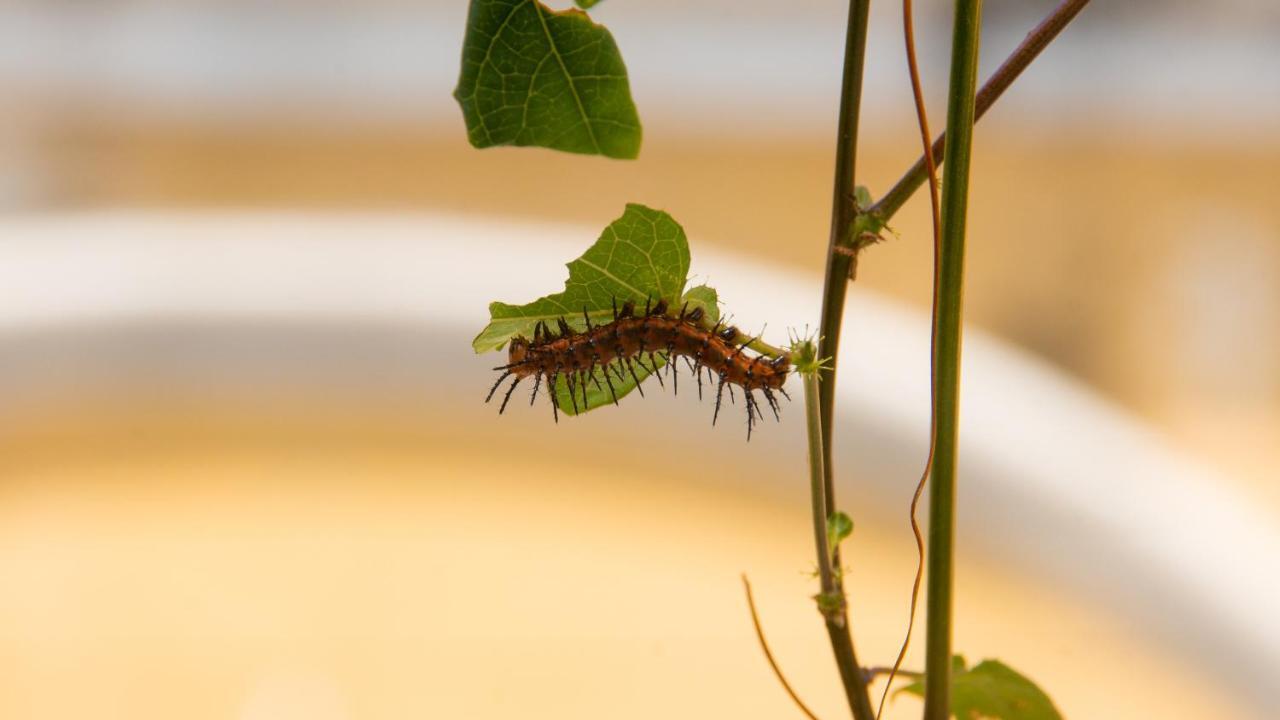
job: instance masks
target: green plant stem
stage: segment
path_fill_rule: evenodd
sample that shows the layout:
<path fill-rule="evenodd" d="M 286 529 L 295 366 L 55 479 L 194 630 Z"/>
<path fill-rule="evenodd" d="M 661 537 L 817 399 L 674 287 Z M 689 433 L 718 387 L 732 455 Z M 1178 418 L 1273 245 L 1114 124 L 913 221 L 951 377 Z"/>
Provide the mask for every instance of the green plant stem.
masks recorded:
<path fill-rule="evenodd" d="M 872 212 L 887 221 L 926 180 L 927 171 L 923 156 L 872 209 L 857 207 L 854 194 L 858 128 L 869 0 L 850 0 L 837 137 L 832 216 L 819 335 L 819 357 L 832 360 L 822 372 L 820 387 L 812 388 L 806 383 L 806 394 L 819 396 L 818 429 L 809 421 L 811 468 L 821 473 L 823 524 L 818 543 L 825 543 L 825 512 L 835 506 L 832 457 L 835 378 L 843 313 L 849 282 L 856 268 L 857 251 L 849 252 L 851 227 L 860 212 Z M 931 515 L 931 548 L 936 529 L 941 529 L 946 544 L 931 550 L 928 641 L 942 668 L 934 673 L 934 685 L 942 685 L 943 696 L 926 707 L 940 718 L 946 718 L 949 704 L 950 640 L 951 540 L 954 531 L 955 407 L 958 384 L 964 204 L 967 199 L 968 154 L 973 124 L 1089 1 L 1066 0 L 1025 39 L 985 85 L 977 99 L 971 89 L 976 80 L 977 26 L 973 21 L 968 128 L 964 142 L 964 178 L 950 195 L 953 202 L 960 197 L 959 244 L 953 243 L 948 252 L 950 278 L 944 278 L 940 292 L 947 293 L 947 313 L 954 314 L 946 337 L 935 346 L 935 373 L 942 357 L 951 357 L 950 416 L 941 429 L 953 437 L 945 461 L 950 479 L 940 491 L 934 482 L 933 505 L 938 506 L 938 493 L 948 508 L 943 528 L 936 528 Z M 827 627 L 853 714 L 857 720 L 871 720 L 874 716 L 867 693 L 867 678 L 858 668 L 846 617 L 844 624 L 828 620 Z M 950 111 L 947 130 L 931 147 L 935 160 L 943 160 L 946 134 L 956 132 Z M 945 574 L 945 597 L 936 597 L 933 582 Z M 959 3 L 966 13 L 980 14 L 980 3 Z M 932 560 L 941 552 L 945 573 L 936 572 Z M 838 546 L 832 553 L 831 567 L 841 567 Z M 935 636 L 940 636 L 946 652 L 934 652 Z M 842 580 L 835 576 L 836 588 L 843 604 Z M 940 615 L 934 612 L 935 599 L 946 610 Z M 819 489 L 815 478 L 813 490 L 816 504 Z M 822 438 L 817 448 L 813 447 L 815 436 Z M 953 179 L 950 168 L 946 177 L 949 185 Z"/>
<path fill-rule="evenodd" d="M 847 24 L 837 133 L 832 205 L 832 219 L 828 245 L 826 274 L 819 334 L 819 358 L 837 357 L 841 324 L 847 288 L 855 257 L 837 252 L 859 211 L 854 196 L 857 141 L 870 0 L 850 0 Z M 811 421 L 809 431 L 812 468 L 816 474 L 811 493 L 821 496 L 823 512 L 821 534 L 816 540 L 825 545 L 825 513 L 836 508 L 832 470 L 831 444 L 835 380 L 835 366 L 833 362 L 813 378 L 813 387 L 806 383 L 806 394 L 818 400 L 816 423 Z M 848 621 L 842 578 L 838 573 L 832 573 L 833 592 L 839 597 L 838 613 L 823 612 L 829 637 L 851 711 L 856 720 L 875 720 L 865 678 L 858 664 Z M 841 568 L 839 546 L 830 552 L 829 568 Z"/>
<path fill-rule="evenodd" d="M 975 120 L 982 117 L 1020 75 L 1081 11 L 1090 0 L 1065 0 L 1029 33 L 993 74 L 977 93 L 975 108 Z M 888 221 L 927 179 L 927 167 L 922 156 L 869 211 L 884 221 Z M 943 161 L 946 136 L 945 131 L 934 141 L 932 148 L 935 164 Z"/>
<path fill-rule="evenodd" d="M 945 149 L 942 189 L 942 252 L 939 267 L 937 338 L 933 357 L 936 388 L 934 459 L 930 496 L 924 720 L 947 720 L 950 716 L 952 603 L 954 564 L 955 502 L 959 385 L 961 352 L 964 252 L 969 182 L 982 0 L 956 0 L 955 7 L 947 118 L 948 142 Z"/>
<path fill-rule="evenodd" d="M 869 4 L 870 0 L 850 0 L 836 145 L 836 156 L 830 231 L 819 334 L 819 358 L 831 358 L 820 388 L 824 469 L 824 491 L 829 506 L 834 506 L 834 488 L 832 468 L 832 443 L 835 379 L 842 320 L 849 279 L 856 260 L 856 255 L 839 252 L 858 212 L 854 198 L 857 143 Z"/>
<path fill-rule="evenodd" d="M 820 380 L 817 373 L 802 373 L 805 399 L 811 491 L 812 520 L 821 592 L 825 596 L 836 591 L 835 578 L 829 550 L 827 527 L 828 510 L 822 490 L 824 461 L 820 430 L 821 426 L 820 411 L 818 399 Z"/>
<path fill-rule="evenodd" d="M 759 338 L 753 338 L 747 343 L 747 347 L 765 356 L 772 358 L 776 358 L 788 353 L 788 349 L 775 346 L 765 342 Z"/>
<path fill-rule="evenodd" d="M 876 720 L 867 689 L 868 680 L 857 661 L 847 617 L 847 608 L 840 575 L 834 562 L 835 552 L 838 546 L 833 547 L 828 543 L 827 524 L 831 511 L 825 500 L 823 490 L 825 461 L 821 438 L 820 377 L 817 372 L 802 373 L 805 399 L 811 487 L 812 518 L 820 588 L 817 598 L 852 713 L 856 720 Z"/>

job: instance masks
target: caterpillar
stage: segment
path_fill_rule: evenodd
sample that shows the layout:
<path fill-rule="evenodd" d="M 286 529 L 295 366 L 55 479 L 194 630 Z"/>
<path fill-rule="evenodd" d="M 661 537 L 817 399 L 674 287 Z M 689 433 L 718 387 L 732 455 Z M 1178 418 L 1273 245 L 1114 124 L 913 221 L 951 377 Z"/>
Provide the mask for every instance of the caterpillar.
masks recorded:
<path fill-rule="evenodd" d="M 755 421 L 764 417 L 753 391 L 760 390 L 775 418 L 780 419 L 776 391 L 790 400 L 783 386 L 791 367 L 791 358 L 786 352 L 774 359 L 743 353 L 756 338 L 747 338 L 736 328 L 718 322 L 709 330 L 700 324 L 705 315 L 702 308 L 689 309 L 687 304 L 673 317 L 666 302 L 660 299 L 653 307 L 647 299 L 643 312 L 637 314 L 634 302 L 626 301 L 620 309 L 614 299 L 611 322 L 594 326 L 584 307 L 585 331 L 575 331 L 562 316 L 557 320 L 558 334 L 543 321 L 536 323 L 532 340 L 516 335 L 509 344 L 508 363 L 493 369 L 502 372 L 486 397 L 487 404 L 508 377 L 515 377 L 502 399 L 499 414 L 503 413 L 517 386 L 531 376 L 535 383 L 529 405 L 533 404 L 544 381 L 549 389 L 554 419 L 557 423 L 561 402 L 554 389 L 559 378 L 564 377 L 575 414 L 578 409 L 577 395 L 581 392 L 583 407 L 587 407 L 587 383 L 594 383 L 600 389 L 601 375 L 615 404 L 619 403 L 611 375 L 624 382 L 626 371 L 644 396 L 636 366 L 652 374 L 666 387 L 657 361 L 664 360 L 674 391 L 678 394 L 678 375 L 675 371 L 675 359 L 683 356 L 697 381 L 700 400 L 703 394 L 703 369 L 717 389 L 712 425 L 716 424 L 726 386 L 734 403 L 733 386 L 738 386 L 744 394 L 747 414 L 747 436 L 749 441 Z"/>

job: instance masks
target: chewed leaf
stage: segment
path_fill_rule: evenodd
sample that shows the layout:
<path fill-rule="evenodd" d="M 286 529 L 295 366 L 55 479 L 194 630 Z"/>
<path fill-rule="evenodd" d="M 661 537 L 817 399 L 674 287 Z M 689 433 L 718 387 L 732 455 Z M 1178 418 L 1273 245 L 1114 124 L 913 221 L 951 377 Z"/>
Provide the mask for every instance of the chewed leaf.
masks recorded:
<path fill-rule="evenodd" d="M 985 660 L 968 670 L 963 655 L 953 657 L 951 715 L 960 720 L 977 720 L 982 717 L 997 720 L 1061 720 L 1061 716 L 1049 697 L 1029 679 L 997 660 Z M 924 679 L 921 679 L 900 689 L 895 694 L 904 692 L 924 697 Z"/>
<path fill-rule="evenodd" d="M 540 320 L 553 326 L 563 316 L 575 330 L 585 329 L 584 308 L 596 325 L 611 322 L 613 304 L 631 300 L 641 309 L 647 300 L 665 299 L 675 308 L 683 294 L 689 267 L 689 249 L 684 230 L 667 213 L 630 203 L 622 216 L 607 227 L 596 242 L 580 257 L 568 263 L 569 275 L 564 291 L 518 306 L 495 301 L 490 306 L 491 321 L 473 342 L 473 348 L 479 353 L 500 349 L 514 336 L 532 337 L 535 326 Z"/>
<path fill-rule="evenodd" d="M 471 0 L 464 41 L 460 77 L 454 95 L 462 109 L 471 145 L 480 148 L 507 145 L 544 147 L 562 151 L 628 159 L 637 157 L 641 142 L 641 125 L 631 96 L 626 68 L 611 33 L 578 9 L 555 12 L 535 0 Z"/>
<path fill-rule="evenodd" d="M 579 258 L 568 263 L 569 276 L 564 290 L 521 306 L 495 302 L 490 305 L 491 321 L 472 342 L 477 354 L 501 349 L 515 336 L 531 338 L 539 321 L 554 328 L 562 317 L 575 332 L 585 330 L 588 316 L 594 326 L 613 321 L 613 311 L 628 301 L 635 303 L 636 312 L 642 312 L 646 304 L 666 300 L 673 313 L 702 307 L 705 324 L 712 325 L 719 319 L 716 291 L 704 285 L 685 290 L 690 259 L 687 239 L 682 228 L 667 213 L 631 203 L 622 216 L 606 228 L 597 241 Z M 607 379 L 600 367 L 584 386 L 576 385 L 571 399 L 566 378 L 560 377 L 556 389 L 561 412 L 571 415 L 608 404 L 627 395 L 656 368 L 665 365 L 661 354 L 645 358 L 631 370 L 614 364 Z"/>

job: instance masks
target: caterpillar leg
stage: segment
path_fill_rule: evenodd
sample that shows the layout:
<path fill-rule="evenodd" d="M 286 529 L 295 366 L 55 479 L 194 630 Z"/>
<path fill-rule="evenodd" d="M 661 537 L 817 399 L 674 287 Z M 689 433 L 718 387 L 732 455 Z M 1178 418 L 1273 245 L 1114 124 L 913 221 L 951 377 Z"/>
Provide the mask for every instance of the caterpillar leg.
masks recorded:
<path fill-rule="evenodd" d="M 551 401 L 553 412 L 553 419 L 558 425 L 558 420 L 559 402 L 557 394 L 557 382 L 560 374 L 558 370 L 551 374 L 548 380 L 549 387 L 548 392 Z"/>
<path fill-rule="evenodd" d="M 635 383 L 635 387 L 643 398 L 644 394 L 641 384 L 641 382 L 636 373 L 632 362 L 624 357 L 621 361 L 626 367 Z"/>
<path fill-rule="evenodd" d="M 764 387 L 762 391 L 775 417 L 775 420 L 780 422 L 779 409 L 778 403 L 776 398 L 768 387 Z"/>
<path fill-rule="evenodd" d="M 619 404 L 615 389 L 609 376 L 607 367 L 603 372 L 604 378 L 615 406 Z"/>
<path fill-rule="evenodd" d="M 568 373 L 566 376 L 566 381 L 568 388 L 572 407 L 575 415 L 579 412 L 578 409 L 576 399 L 576 392 L 575 373 Z"/>
<path fill-rule="evenodd" d="M 503 373 L 494 384 L 485 399 L 486 404 L 490 401 L 499 387 L 505 379 L 513 374 L 510 370 L 503 371 Z"/>
<path fill-rule="evenodd" d="M 515 380 L 511 385 L 505 395 L 499 410 L 499 414 L 503 414 L 508 403 L 515 389 L 524 378 L 518 375 Z"/>
<path fill-rule="evenodd" d="M 661 387 L 666 387 L 663 378 L 655 356 L 653 352 L 648 353 L 650 363 L 653 369 L 649 372 L 658 380 Z"/>
<path fill-rule="evenodd" d="M 675 356 L 673 355 L 674 345 L 668 344 L 666 359 L 667 361 L 668 371 L 671 375 L 673 386 L 673 395 L 678 395 L 678 368 Z"/>
<path fill-rule="evenodd" d="M 611 370 L 620 382 L 625 382 L 626 377 L 623 373 L 624 358 L 620 357 L 615 363 L 611 362 L 607 365 L 605 370 L 606 374 Z"/>
<path fill-rule="evenodd" d="M 633 360 L 634 364 L 638 366 L 649 375 L 652 375 L 654 371 L 648 366 L 644 364 L 642 355 L 638 355 Z"/>
<path fill-rule="evenodd" d="M 725 374 L 722 372 L 719 376 L 716 398 L 715 408 L 713 416 L 713 427 L 716 423 L 721 406 L 721 402 L 723 390 L 726 384 Z"/>
<path fill-rule="evenodd" d="M 533 406 L 542 382 L 542 372 L 535 373 L 535 383 L 530 400 L 530 406 Z"/>

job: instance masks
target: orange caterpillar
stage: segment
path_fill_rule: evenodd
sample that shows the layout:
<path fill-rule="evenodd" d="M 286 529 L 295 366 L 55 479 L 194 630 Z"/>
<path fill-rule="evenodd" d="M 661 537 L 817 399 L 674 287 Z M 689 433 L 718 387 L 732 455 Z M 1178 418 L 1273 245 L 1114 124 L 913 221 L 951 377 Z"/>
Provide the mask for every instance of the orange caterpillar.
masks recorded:
<path fill-rule="evenodd" d="M 587 329 L 576 333 L 562 317 L 558 320 L 559 335 L 542 322 L 537 323 L 532 341 L 519 336 L 510 340 L 508 364 L 494 369 L 502 373 L 485 399 L 489 402 L 506 378 L 515 376 L 499 407 L 502 414 L 518 383 L 531 376 L 536 381 L 530 402 L 532 406 L 544 379 L 552 389 L 559 378 L 564 375 L 575 413 L 579 391 L 587 408 L 587 381 L 600 387 L 600 375 L 617 405 L 611 372 L 621 381 L 629 373 L 641 395 L 640 379 L 635 370 L 636 364 L 664 383 L 657 364 L 659 358 L 667 362 L 668 374 L 675 368 L 675 358 L 683 355 L 698 382 L 699 398 L 702 394 L 702 369 L 706 369 L 711 381 L 717 383 L 714 425 L 719 413 L 723 391 L 727 385 L 732 400 L 734 384 L 744 392 L 748 422 L 748 440 L 756 418 L 764 418 L 754 392 L 760 389 L 776 419 L 779 408 L 774 390 L 789 398 L 782 386 L 790 370 L 790 357 L 786 353 L 774 359 L 743 353 L 750 342 L 736 328 L 717 325 L 708 330 L 700 326 L 704 310 L 683 308 L 677 316 L 669 316 L 667 302 L 660 301 L 637 316 L 633 302 L 625 302 L 620 310 L 614 302 L 612 322 L 594 327 L 584 308 Z M 554 418 L 558 423 L 559 400 L 554 392 L 550 392 Z M 673 390 L 678 391 L 678 375 L 672 374 Z"/>

